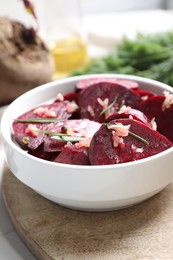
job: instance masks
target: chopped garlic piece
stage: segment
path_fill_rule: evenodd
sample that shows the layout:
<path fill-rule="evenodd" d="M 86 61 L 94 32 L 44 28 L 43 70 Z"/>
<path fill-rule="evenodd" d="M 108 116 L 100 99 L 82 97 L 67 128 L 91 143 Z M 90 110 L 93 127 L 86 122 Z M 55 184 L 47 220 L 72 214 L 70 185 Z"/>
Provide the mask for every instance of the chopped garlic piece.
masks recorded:
<path fill-rule="evenodd" d="M 121 148 L 125 146 L 124 141 L 124 139 L 122 137 L 118 136 L 116 132 L 114 131 L 112 131 L 112 135 L 113 145 L 116 149 L 116 147 L 120 147 Z"/>
<path fill-rule="evenodd" d="M 113 130 L 112 133 L 113 146 L 116 147 L 124 148 L 123 147 L 125 146 L 124 141 L 122 137 L 124 137 L 128 136 L 129 132 L 130 125 L 124 125 L 121 123 L 116 123 L 118 124 L 113 124 L 107 125 L 107 128 Z"/>
<path fill-rule="evenodd" d="M 131 147 L 136 153 L 143 153 L 144 150 L 142 146 L 141 148 L 134 146 L 136 145 L 132 144 Z"/>
<path fill-rule="evenodd" d="M 109 103 L 109 99 L 107 98 L 103 100 L 102 100 L 99 98 L 97 98 L 98 103 L 102 106 L 104 112 L 105 118 L 106 119 L 115 112 L 115 108 L 113 107 L 108 107 L 110 106 Z"/>
<path fill-rule="evenodd" d="M 98 103 L 103 107 L 103 109 L 107 108 L 109 101 L 109 99 L 107 98 L 103 100 L 99 98 L 97 98 Z"/>
<path fill-rule="evenodd" d="M 143 96 L 142 95 L 141 100 L 146 101 L 148 99 L 148 95 L 144 95 L 146 96 Z"/>
<path fill-rule="evenodd" d="M 117 135 L 117 136 L 122 137 L 128 136 L 129 132 L 130 125 L 123 125 L 122 123 L 119 123 L 115 124 L 111 124 L 109 125 L 108 123 L 107 128 L 110 129 L 111 129 L 115 131 Z"/>
<path fill-rule="evenodd" d="M 39 130 L 36 125 L 32 124 L 29 124 L 27 128 L 25 129 L 25 133 L 33 137 L 37 137 L 38 136 L 38 132 L 37 131 Z"/>
<path fill-rule="evenodd" d="M 72 113 L 76 111 L 77 109 L 78 111 L 78 106 L 75 101 L 71 101 L 73 102 L 69 102 L 66 106 L 67 111 L 68 113 Z"/>
<path fill-rule="evenodd" d="M 64 97 L 63 97 L 62 93 L 58 93 L 56 99 L 58 101 L 64 101 Z"/>
<path fill-rule="evenodd" d="M 90 146 L 91 138 L 84 138 L 84 139 L 80 141 L 77 143 L 75 143 L 75 146 L 78 148 L 85 147 L 89 147 Z"/>
<path fill-rule="evenodd" d="M 74 137 L 86 137 L 87 136 L 87 132 L 83 129 L 78 128 L 76 127 L 77 128 L 72 127 L 68 127 L 66 131 L 67 134 Z"/>
<path fill-rule="evenodd" d="M 72 127 L 68 127 L 66 133 L 71 136 L 75 135 L 74 134 L 73 128 Z"/>
<path fill-rule="evenodd" d="M 90 106 L 92 105 L 88 105 L 87 109 L 91 117 L 94 117 L 95 115 L 94 109 Z"/>
<path fill-rule="evenodd" d="M 129 106 L 123 105 L 118 112 L 121 113 L 123 113 L 131 111 L 131 107 Z"/>
<path fill-rule="evenodd" d="M 164 93 L 165 99 L 163 102 L 162 107 L 162 111 L 163 111 L 169 108 L 173 103 L 173 94 L 171 94 L 167 91 L 162 92 Z"/>
<path fill-rule="evenodd" d="M 68 141 L 64 146 L 64 147 L 68 147 L 73 145 L 72 142 Z"/>
<path fill-rule="evenodd" d="M 33 114 L 36 114 L 38 116 L 46 118 L 46 117 L 49 118 L 55 118 L 56 116 L 55 110 L 54 112 L 52 109 L 49 109 L 45 107 L 39 107 L 37 108 L 33 111 Z"/>
<path fill-rule="evenodd" d="M 151 126 L 153 130 L 157 130 L 157 124 L 154 117 L 153 119 L 152 117 L 151 123 L 150 121 L 151 125 Z"/>

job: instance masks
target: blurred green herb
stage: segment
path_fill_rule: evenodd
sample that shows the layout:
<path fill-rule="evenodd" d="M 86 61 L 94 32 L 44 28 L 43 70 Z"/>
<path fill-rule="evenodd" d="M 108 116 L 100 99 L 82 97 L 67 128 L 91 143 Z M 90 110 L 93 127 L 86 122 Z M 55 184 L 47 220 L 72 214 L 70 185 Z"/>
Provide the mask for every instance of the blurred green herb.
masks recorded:
<path fill-rule="evenodd" d="M 157 80 L 161 81 L 172 86 L 173 86 L 173 31 L 167 32 L 150 35 L 146 35 L 138 34 L 135 40 L 129 40 L 125 38 L 122 41 L 119 45 L 114 47 L 106 56 L 92 60 L 86 67 L 80 69 L 73 72 L 72 75 L 90 74 L 99 73 L 111 73 L 135 75 L 146 77 Z"/>

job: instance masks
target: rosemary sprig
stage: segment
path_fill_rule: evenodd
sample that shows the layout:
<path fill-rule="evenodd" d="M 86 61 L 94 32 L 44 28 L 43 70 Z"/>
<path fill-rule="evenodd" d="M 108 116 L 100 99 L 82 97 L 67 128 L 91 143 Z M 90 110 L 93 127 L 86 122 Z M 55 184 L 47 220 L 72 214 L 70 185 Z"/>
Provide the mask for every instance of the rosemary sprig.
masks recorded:
<path fill-rule="evenodd" d="M 125 100 L 123 99 L 120 105 L 119 110 L 124 106 L 125 102 Z"/>
<path fill-rule="evenodd" d="M 118 96 L 115 96 L 114 101 L 110 104 L 104 109 L 100 112 L 100 117 L 102 115 L 113 107 L 117 100 Z"/>
<path fill-rule="evenodd" d="M 57 122 L 63 120 L 63 118 L 30 118 L 26 119 L 16 119 L 15 121 L 22 123 L 48 123 Z"/>
<path fill-rule="evenodd" d="M 138 135 L 133 132 L 129 131 L 129 134 L 137 139 L 145 144 L 149 145 L 149 142 L 145 139 L 142 137 Z M 113 124 L 106 123 L 101 124 L 105 126 L 111 125 Z"/>
<path fill-rule="evenodd" d="M 35 131 L 41 133 L 51 135 L 51 139 L 54 140 L 68 142 L 68 141 L 71 142 L 78 142 L 84 139 L 83 137 L 77 137 L 68 135 L 68 134 L 51 131 L 43 130 L 37 130 Z"/>
<path fill-rule="evenodd" d="M 63 133 L 53 131 L 43 130 L 34 130 L 39 133 L 51 135 L 60 136 L 70 136 L 70 135 Z"/>
<path fill-rule="evenodd" d="M 129 134 L 137 139 L 145 144 L 149 145 L 149 142 L 145 139 L 138 135 L 130 131 L 129 130 Z"/>
<path fill-rule="evenodd" d="M 83 137 L 77 137 L 69 136 L 61 135 L 63 136 L 54 135 L 50 137 L 52 138 L 51 139 L 59 141 L 72 142 L 78 142 L 84 139 Z"/>

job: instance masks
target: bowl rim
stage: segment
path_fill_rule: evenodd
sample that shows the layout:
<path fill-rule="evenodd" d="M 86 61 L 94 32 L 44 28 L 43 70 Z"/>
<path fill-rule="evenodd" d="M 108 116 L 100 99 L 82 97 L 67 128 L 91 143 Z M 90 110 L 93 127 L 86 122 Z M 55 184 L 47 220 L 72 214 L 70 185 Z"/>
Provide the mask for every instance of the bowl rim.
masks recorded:
<path fill-rule="evenodd" d="M 156 160 L 163 156 L 165 156 L 171 152 L 173 152 L 173 147 L 166 149 L 166 150 L 152 156 L 138 160 L 119 164 L 103 165 L 80 165 L 66 164 L 49 161 L 33 156 L 29 154 L 15 143 L 12 139 L 11 136 L 7 136 L 7 132 L 4 126 L 5 125 L 6 117 L 8 113 L 20 100 L 24 99 L 28 99 L 30 95 L 36 94 L 42 90 L 46 90 L 48 88 L 58 85 L 71 82 L 73 83 L 78 80 L 92 78 L 115 78 L 136 81 L 139 83 L 153 84 L 154 85 L 163 88 L 167 90 L 173 94 L 173 88 L 166 84 L 159 81 L 143 77 L 133 75 L 121 74 L 113 74 L 105 73 L 103 74 L 95 74 L 75 76 L 59 79 L 46 83 L 28 91 L 21 95 L 12 102 L 6 109 L 3 114 L 1 118 L 1 133 L 4 141 L 13 149 L 18 153 L 23 156 L 31 160 L 48 165 L 56 167 L 79 169 L 91 170 L 96 169 L 104 170 L 109 169 L 123 168 L 136 166 L 145 163 Z"/>

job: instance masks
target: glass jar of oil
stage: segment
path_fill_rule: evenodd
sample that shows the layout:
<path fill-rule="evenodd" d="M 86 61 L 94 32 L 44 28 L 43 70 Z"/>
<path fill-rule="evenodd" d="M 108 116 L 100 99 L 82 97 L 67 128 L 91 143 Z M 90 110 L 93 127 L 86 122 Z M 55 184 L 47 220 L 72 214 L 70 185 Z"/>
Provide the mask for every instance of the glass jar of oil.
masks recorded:
<path fill-rule="evenodd" d="M 82 24 L 82 13 L 80 4 L 80 0 L 50 0 L 49 4 L 46 9 L 46 19 L 45 24 L 47 33 L 48 41 L 48 45 L 52 54 L 54 58 L 55 64 L 55 73 L 54 78 L 57 78 L 66 76 L 76 69 L 80 68 L 85 65 L 88 60 L 87 44 L 87 40 L 86 33 Z"/>

